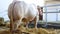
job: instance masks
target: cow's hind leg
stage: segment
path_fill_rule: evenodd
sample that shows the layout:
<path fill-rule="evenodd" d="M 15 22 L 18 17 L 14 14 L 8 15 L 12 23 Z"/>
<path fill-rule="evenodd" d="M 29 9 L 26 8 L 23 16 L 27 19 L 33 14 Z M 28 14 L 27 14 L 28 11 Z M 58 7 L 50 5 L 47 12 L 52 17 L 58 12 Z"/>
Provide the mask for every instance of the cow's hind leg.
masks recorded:
<path fill-rule="evenodd" d="M 14 27 L 13 32 L 18 33 L 19 32 L 18 27 L 21 26 L 22 22 L 21 23 L 22 17 L 20 20 L 16 20 L 13 25 L 14 26 L 13 29 Z"/>
<path fill-rule="evenodd" d="M 16 34 L 12 31 L 14 30 L 14 25 L 13 21 L 14 23 L 13 18 L 11 15 L 10 24 L 10 30 L 11 34 Z"/>

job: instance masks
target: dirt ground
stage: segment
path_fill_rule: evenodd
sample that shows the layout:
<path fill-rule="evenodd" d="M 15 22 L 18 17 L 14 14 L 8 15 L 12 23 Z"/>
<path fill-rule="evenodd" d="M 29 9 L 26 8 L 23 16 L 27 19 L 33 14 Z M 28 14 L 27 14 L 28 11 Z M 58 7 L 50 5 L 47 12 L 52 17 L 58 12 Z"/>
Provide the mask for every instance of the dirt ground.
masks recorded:
<path fill-rule="evenodd" d="M 60 34 L 60 29 L 52 29 L 54 28 L 50 29 L 40 28 L 35 29 L 37 28 L 28 28 L 28 29 L 24 27 L 18 28 L 19 32 L 15 34 L 17 34 Z M 10 33 L 9 28 L 8 28 L 2 27 L 4 28 L 0 28 L 0 34 L 11 34 L 11 31 Z M 21 32 L 22 33 L 20 33 L 20 32 Z"/>

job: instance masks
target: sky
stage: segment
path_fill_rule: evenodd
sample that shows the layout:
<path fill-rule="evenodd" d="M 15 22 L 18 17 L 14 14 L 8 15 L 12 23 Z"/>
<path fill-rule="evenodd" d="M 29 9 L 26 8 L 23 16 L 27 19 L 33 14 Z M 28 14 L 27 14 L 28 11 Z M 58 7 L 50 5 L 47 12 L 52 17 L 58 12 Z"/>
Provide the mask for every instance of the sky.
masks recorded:
<path fill-rule="evenodd" d="M 6 20 L 4 21 L 9 20 L 7 13 L 8 8 L 9 4 L 14 0 L 0 0 L 0 17 L 2 17 Z M 19 1 L 24 1 L 28 3 L 29 4 L 33 3 L 40 6 L 44 6 L 44 1 L 42 0 L 21 0 Z"/>

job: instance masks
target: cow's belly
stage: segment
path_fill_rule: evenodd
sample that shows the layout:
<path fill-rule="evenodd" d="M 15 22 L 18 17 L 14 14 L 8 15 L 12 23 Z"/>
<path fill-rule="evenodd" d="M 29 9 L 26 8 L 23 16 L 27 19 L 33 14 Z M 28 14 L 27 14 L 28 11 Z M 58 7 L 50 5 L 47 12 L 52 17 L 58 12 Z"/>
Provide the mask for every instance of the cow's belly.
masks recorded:
<path fill-rule="evenodd" d="M 29 16 L 25 18 L 29 21 L 32 21 L 35 17 L 36 16 Z"/>
<path fill-rule="evenodd" d="M 34 13 L 30 13 L 30 12 L 26 14 L 25 17 L 28 21 L 31 21 L 36 17 L 37 13 L 38 12 Z"/>

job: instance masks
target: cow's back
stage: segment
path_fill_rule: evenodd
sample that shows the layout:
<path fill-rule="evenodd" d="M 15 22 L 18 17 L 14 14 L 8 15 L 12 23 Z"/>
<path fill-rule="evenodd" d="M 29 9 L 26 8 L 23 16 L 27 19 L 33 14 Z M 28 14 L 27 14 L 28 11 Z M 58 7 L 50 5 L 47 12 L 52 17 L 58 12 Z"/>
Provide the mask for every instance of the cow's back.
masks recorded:
<path fill-rule="evenodd" d="M 25 11 L 27 7 L 26 7 L 27 6 L 26 3 L 24 3 L 23 1 L 17 1 L 10 4 L 9 8 L 8 8 L 8 16 L 9 16 L 9 18 L 11 18 L 11 14 L 13 18 L 13 20 L 19 20 L 20 18 L 24 16 L 25 13 Z M 25 8 L 26 7 L 26 8 Z"/>

